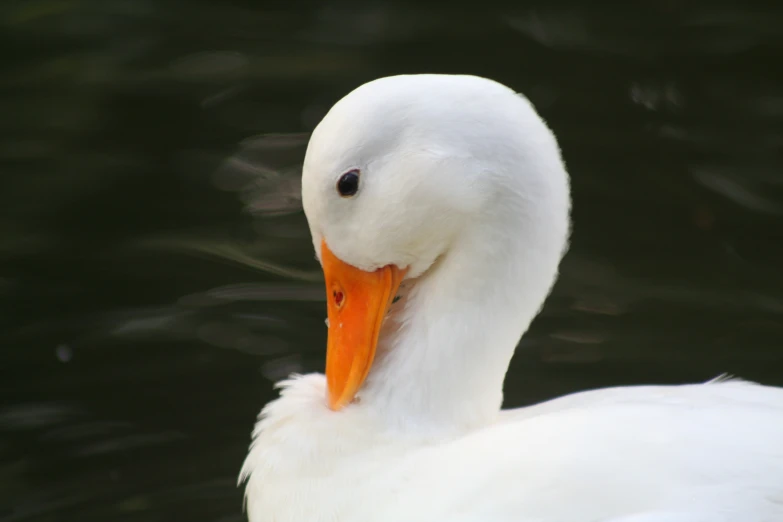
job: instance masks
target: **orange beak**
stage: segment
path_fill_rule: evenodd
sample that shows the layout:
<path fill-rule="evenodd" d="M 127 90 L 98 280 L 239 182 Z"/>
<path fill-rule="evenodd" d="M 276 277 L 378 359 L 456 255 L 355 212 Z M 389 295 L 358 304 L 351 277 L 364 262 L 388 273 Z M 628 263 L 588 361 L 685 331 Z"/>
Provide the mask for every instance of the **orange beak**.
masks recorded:
<path fill-rule="evenodd" d="M 390 264 L 372 272 L 363 271 L 340 260 L 329 249 L 326 242 L 321 242 L 321 259 L 326 283 L 328 328 L 326 372 L 328 391 L 328 405 L 333 410 L 339 410 L 352 401 L 368 374 L 374 359 L 381 326 L 406 271 Z"/>

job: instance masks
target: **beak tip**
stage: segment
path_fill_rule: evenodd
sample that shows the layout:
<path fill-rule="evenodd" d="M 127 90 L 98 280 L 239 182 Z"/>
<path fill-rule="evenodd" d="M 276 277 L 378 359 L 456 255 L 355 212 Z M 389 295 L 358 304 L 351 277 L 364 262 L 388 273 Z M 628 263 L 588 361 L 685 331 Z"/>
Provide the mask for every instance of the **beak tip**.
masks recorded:
<path fill-rule="evenodd" d="M 328 407 L 331 411 L 338 411 L 342 409 L 344 405 L 342 403 L 339 398 L 334 397 L 331 392 L 327 392 L 326 402 Z"/>

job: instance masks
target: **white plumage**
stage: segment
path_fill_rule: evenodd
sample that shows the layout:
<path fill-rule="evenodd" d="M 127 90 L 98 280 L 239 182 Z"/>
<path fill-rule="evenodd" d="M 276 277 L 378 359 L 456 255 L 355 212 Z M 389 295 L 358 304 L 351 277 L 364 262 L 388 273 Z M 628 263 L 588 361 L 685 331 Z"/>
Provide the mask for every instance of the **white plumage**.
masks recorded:
<path fill-rule="evenodd" d="M 251 522 L 335 521 L 346 522 L 783 522 L 783 390 L 730 379 L 698 385 L 621 387 L 579 393 L 523 409 L 500 411 L 503 380 L 516 344 L 540 308 L 554 283 L 569 234 L 569 184 L 555 138 L 526 99 L 494 81 L 468 76 L 417 75 L 385 78 L 364 85 L 336 104 L 311 136 L 303 175 L 303 201 L 319 260 L 364 273 L 391 266 L 406 270 L 399 301 L 392 305 L 377 337 L 377 353 L 352 402 L 336 408 L 323 374 L 301 375 L 281 384 L 281 397 L 263 408 L 240 479 L 246 482 L 247 511 Z M 352 168 L 361 172 L 359 192 L 343 198 L 334 188 L 338 177 Z M 330 319 L 330 337 L 343 326 Z M 325 260 L 325 244 L 338 261 Z M 355 298 L 346 292 L 346 307 Z"/>

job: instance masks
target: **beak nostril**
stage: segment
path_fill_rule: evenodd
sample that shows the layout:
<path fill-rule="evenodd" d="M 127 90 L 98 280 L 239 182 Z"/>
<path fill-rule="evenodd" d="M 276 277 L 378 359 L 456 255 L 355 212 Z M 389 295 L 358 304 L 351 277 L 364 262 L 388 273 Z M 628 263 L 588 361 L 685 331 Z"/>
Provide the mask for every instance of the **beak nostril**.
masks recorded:
<path fill-rule="evenodd" d="M 333 298 L 335 302 L 335 303 L 339 308 L 342 304 L 344 299 L 344 295 L 342 291 L 338 290 L 333 290 Z"/>

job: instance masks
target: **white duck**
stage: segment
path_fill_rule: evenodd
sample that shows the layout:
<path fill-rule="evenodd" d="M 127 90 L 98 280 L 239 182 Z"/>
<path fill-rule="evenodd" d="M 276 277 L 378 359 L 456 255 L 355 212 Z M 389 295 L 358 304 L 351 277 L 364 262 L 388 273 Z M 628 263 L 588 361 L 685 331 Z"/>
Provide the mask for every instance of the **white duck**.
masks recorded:
<path fill-rule="evenodd" d="M 501 84 L 471 76 L 415 75 L 384 78 L 363 85 L 337 103 L 314 131 L 306 155 L 303 177 L 303 204 L 327 285 L 329 319 L 326 374 L 299 375 L 279 384 L 282 396 L 263 408 L 240 479 L 246 482 L 246 505 L 250 522 L 403 522 L 783 522 L 783 390 L 741 381 L 716 381 L 700 385 L 623 387 L 584 392 L 523 409 L 501 411 L 503 381 L 513 350 L 552 288 L 569 234 L 569 182 L 555 138 L 527 100 Z"/>

